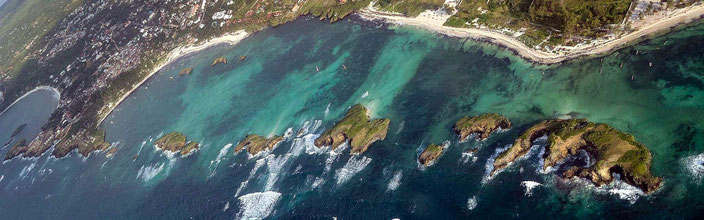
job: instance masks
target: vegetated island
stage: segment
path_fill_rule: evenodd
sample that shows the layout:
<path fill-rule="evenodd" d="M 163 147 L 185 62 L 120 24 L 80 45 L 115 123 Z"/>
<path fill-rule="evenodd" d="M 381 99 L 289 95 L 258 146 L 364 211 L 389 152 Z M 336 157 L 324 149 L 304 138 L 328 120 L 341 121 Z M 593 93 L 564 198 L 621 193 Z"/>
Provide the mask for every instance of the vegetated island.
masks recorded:
<path fill-rule="evenodd" d="M 331 128 L 322 133 L 314 142 L 315 146 L 321 148 L 325 146 L 331 146 L 333 150 L 349 140 L 350 146 L 350 154 L 359 154 L 365 152 L 371 144 L 379 140 L 384 140 L 386 137 L 390 121 L 389 119 L 375 119 L 373 120 L 367 115 L 368 111 L 362 104 L 355 104 L 346 114 L 346 115 Z"/>
<path fill-rule="evenodd" d="M 186 136 L 180 133 L 176 132 L 172 132 L 163 136 L 155 141 L 155 146 L 165 151 L 176 152 L 180 152 L 181 155 L 187 155 L 192 151 L 198 149 L 199 145 L 198 143 L 193 141 L 187 142 Z"/>
<path fill-rule="evenodd" d="M 423 151 L 418 158 L 419 162 L 423 165 L 425 166 L 429 166 L 433 164 L 442 154 L 444 150 L 444 146 L 443 145 L 433 144 L 435 143 L 428 145 Z"/>
<path fill-rule="evenodd" d="M 274 136 L 270 138 L 263 137 L 255 134 L 251 134 L 246 136 L 243 140 L 238 143 L 234 149 L 234 152 L 237 153 L 244 149 L 245 147 L 250 155 L 256 155 L 261 152 L 265 150 L 273 150 L 279 142 L 280 143 L 284 138 L 280 136 Z"/>
<path fill-rule="evenodd" d="M 589 164 L 585 167 L 571 166 L 561 174 L 564 178 L 571 178 L 575 176 L 587 179 L 599 186 L 610 183 L 614 178 L 611 173 L 618 173 L 626 183 L 637 187 L 647 193 L 651 193 L 660 187 L 663 178 L 653 176 L 650 171 L 652 157 L 650 151 L 643 145 L 635 141 L 633 136 L 622 132 L 605 124 L 596 124 L 585 119 L 570 119 L 566 120 L 554 119 L 540 122 L 526 130 L 514 143 L 510 148 L 498 156 L 493 163 L 494 167 L 490 175 L 504 168 L 522 156 L 529 152 L 532 142 L 539 137 L 547 135 L 548 141 L 545 154 L 541 156 L 545 159 L 543 169 L 556 165 L 569 156 L 576 156 L 583 150 L 596 160 L 593 164 Z"/>
<path fill-rule="evenodd" d="M 489 137 L 490 134 L 500 128 L 503 129 L 507 129 L 511 127 L 511 124 L 509 120 L 503 116 L 495 113 L 487 113 L 487 114 L 476 116 L 471 117 L 467 116 L 462 118 L 456 122 L 453 128 L 455 132 L 459 137 L 460 142 L 466 141 L 469 136 L 473 134 L 478 133 L 477 140 L 484 140 Z"/>

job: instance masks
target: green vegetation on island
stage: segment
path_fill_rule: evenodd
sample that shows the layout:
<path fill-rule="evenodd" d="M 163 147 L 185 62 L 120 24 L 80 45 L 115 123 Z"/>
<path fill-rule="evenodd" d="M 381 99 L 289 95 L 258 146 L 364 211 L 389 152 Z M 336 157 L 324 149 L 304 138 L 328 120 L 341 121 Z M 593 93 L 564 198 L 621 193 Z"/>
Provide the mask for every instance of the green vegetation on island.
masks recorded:
<path fill-rule="evenodd" d="M 443 145 L 433 144 L 429 144 L 423 151 L 418 158 L 419 162 L 425 166 L 427 166 L 432 165 L 435 160 L 439 158 L 442 153 L 443 153 L 444 147 Z"/>
<path fill-rule="evenodd" d="M 68 137 L 62 138 L 60 142 L 56 144 L 54 151 L 51 154 L 58 158 L 65 156 L 72 151 L 77 149 L 82 156 L 87 157 L 91 153 L 95 151 L 101 150 L 105 150 L 112 145 L 109 143 L 105 142 L 105 131 L 99 130 L 91 132 L 85 130 L 81 130 L 74 135 L 68 135 L 68 132 L 62 132 L 63 135 L 67 135 Z"/>
<path fill-rule="evenodd" d="M 611 29 L 610 25 L 619 24 L 627 17 L 631 1 L 627 0 L 566 0 L 562 1 L 542 0 L 496 0 L 492 1 L 478 0 L 463 0 L 457 7 L 458 12 L 447 21 L 444 25 L 456 27 L 488 27 L 496 30 L 505 28 L 515 32 L 522 32 L 517 38 L 530 47 L 539 46 L 553 46 L 565 44 L 569 45 L 574 44 L 573 40 L 579 40 L 587 37 L 591 38 L 605 36 Z M 515 36 L 511 32 L 508 36 Z"/>
<path fill-rule="evenodd" d="M 470 135 L 478 133 L 477 140 L 483 140 L 489 137 L 491 133 L 500 128 L 503 129 L 507 129 L 511 127 L 511 124 L 509 120 L 503 116 L 495 113 L 488 113 L 483 115 L 470 117 L 467 116 L 462 118 L 456 122 L 453 128 L 456 134 L 459 135 L 459 141 L 465 141 Z"/>
<path fill-rule="evenodd" d="M 576 156 L 583 150 L 596 159 L 595 163 L 587 167 L 571 166 L 562 175 L 567 179 L 575 176 L 588 179 L 598 186 L 610 183 L 613 179 L 612 173 L 617 173 L 621 175 L 623 180 L 647 193 L 657 190 L 661 186 L 662 178 L 653 176 L 650 172 L 651 161 L 652 157 L 648 149 L 641 144 L 636 142 L 633 136 L 622 132 L 605 124 L 596 124 L 583 119 L 574 119 L 564 120 L 556 119 L 541 122 L 531 127 L 520 136 L 509 149 L 498 156 L 494 162 L 494 168 L 491 172 L 491 176 L 497 171 L 506 167 L 512 162 L 529 152 L 532 143 L 536 138 L 546 135 L 548 136 L 548 145 L 544 156 L 545 160 L 543 169 L 556 165 L 569 156 Z"/>
<path fill-rule="evenodd" d="M 406 16 L 413 17 L 418 16 L 422 11 L 436 9 L 443 7 L 445 0 L 377 0 L 375 6 L 384 11 L 400 13 Z"/>
<path fill-rule="evenodd" d="M 333 127 L 327 130 L 319 137 L 315 140 L 314 144 L 318 147 L 331 146 L 334 150 L 340 145 L 348 141 L 350 142 L 350 153 L 355 154 L 364 153 L 371 144 L 378 140 L 384 140 L 386 137 L 388 128 L 390 123 L 389 119 L 376 119 L 372 120 L 367 114 L 367 110 L 362 104 L 357 104 L 352 107 L 340 121 L 336 123 Z"/>
<path fill-rule="evenodd" d="M 243 140 L 238 143 L 234 149 L 235 153 L 238 153 L 246 147 L 249 154 L 251 155 L 255 155 L 262 151 L 267 150 L 272 150 L 279 142 L 283 140 L 283 137 L 279 136 L 275 136 L 268 138 L 253 134 L 251 134 L 246 136 Z"/>
<path fill-rule="evenodd" d="M 163 136 L 155 141 L 154 145 L 162 150 L 166 151 L 175 152 L 180 152 L 181 155 L 186 155 L 199 147 L 198 143 L 193 141 L 187 142 L 186 136 L 180 133 L 176 132 L 172 132 Z"/>

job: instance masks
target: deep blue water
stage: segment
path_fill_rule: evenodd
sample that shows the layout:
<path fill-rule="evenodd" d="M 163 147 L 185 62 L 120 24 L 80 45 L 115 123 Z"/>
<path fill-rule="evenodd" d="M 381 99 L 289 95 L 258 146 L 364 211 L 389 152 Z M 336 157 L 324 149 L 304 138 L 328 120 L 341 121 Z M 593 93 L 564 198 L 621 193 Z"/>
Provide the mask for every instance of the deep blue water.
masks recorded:
<path fill-rule="evenodd" d="M 694 218 L 704 212 L 702 181 L 704 153 L 704 25 L 693 26 L 595 59 L 584 59 L 551 66 L 535 66 L 495 46 L 436 35 L 424 31 L 402 27 L 383 27 L 346 20 L 334 24 L 306 18 L 256 33 L 234 46 L 218 46 L 183 58 L 162 69 L 116 109 L 101 126 L 119 151 L 111 159 L 98 152 L 85 159 L 75 154 L 63 159 L 43 158 L 8 161 L 0 166 L 0 197 L 0 215 L 5 218 L 60 218 L 83 219 L 108 218 L 236 218 L 259 215 L 274 218 L 318 218 L 367 219 L 524 218 L 566 217 L 573 218 Z M 544 142 L 537 142 L 533 154 L 492 178 L 486 178 L 486 162 L 535 122 L 569 113 L 613 126 L 636 137 L 653 153 L 653 173 L 666 179 L 663 189 L 651 195 L 640 195 L 634 188 L 618 184 L 597 188 L 583 181 L 563 181 L 554 174 L 537 172 L 539 151 Z M 343 147 L 339 153 L 313 147 L 312 140 L 358 102 L 369 108 L 372 116 L 391 119 L 388 139 L 373 144 L 365 154 L 351 157 Z M 458 143 L 450 127 L 461 116 L 493 112 L 505 115 L 515 124 L 512 129 L 494 134 L 488 141 Z M 290 137 L 271 152 L 252 157 L 244 153 L 234 154 L 232 147 L 247 134 L 282 135 L 289 129 L 295 132 L 303 126 L 310 130 L 301 137 Z M 184 157 L 157 151 L 152 142 L 164 133 L 178 131 L 202 145 L 201 150 Z M 443 156 L 432 167 L 420 168 L 415 157 L 427 144 L 451 142 Z M 228 57 L 228 65 L 209 66 L 215 57 Z M 178 72 L 187 66 L 195 69 L 191 75 L 179 77 Z M 468 149 L 479 147 L 478 153 L 468 154 Z M 524 185 L 541 184 L 529 191 Z"/>

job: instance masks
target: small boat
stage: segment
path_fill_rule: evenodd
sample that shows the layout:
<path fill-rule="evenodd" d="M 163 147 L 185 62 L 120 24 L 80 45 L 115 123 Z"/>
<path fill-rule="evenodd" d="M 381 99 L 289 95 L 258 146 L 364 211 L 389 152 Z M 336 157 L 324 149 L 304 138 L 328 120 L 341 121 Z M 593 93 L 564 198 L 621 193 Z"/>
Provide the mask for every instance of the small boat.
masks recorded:
<path fill-rule="evenodd" d="M 240 56 L 239 60 L 242 61 L 246 59 L 246 56 Z"/>
<path fill-rule="evenodd" d="M 138 156 L 138 154 L 136 154 L 133 158 L 133 160 L 136 160 Z"/>
<path fill-rule="evenodd" d="M 634 80 L 634 75 L 632 75 L 631 80 Z"/>
<path fill-rule="evenodd" d="M 623 63 L 620 63 L 620 66 L 618 67 L 622 68 L 623 67 Z"/>
<path fill-rule="evenodd" d="M 665 46 L 668 41 L 667 40 L 663 43 L 663 46 L 664 44 Z"/>
<path fill-rule="evenodd" d="M 316 71 L 319 72 L 320 71 L 317 65 L 316 67 Z"/>
<path fill-rule="evenodd" d="M 342 66 L 345 71 L 347 68 L 344 64 L 343 64 Z"/>
<path fill-rule="evenodd" d="M 640 54 L 639 53 L 639 50 L 636 50 L 636 55 Z"/>
<path fill-rule="evenodd" d="M 649 67 L 652 67 L 652 62 L 649 62 Z"/>

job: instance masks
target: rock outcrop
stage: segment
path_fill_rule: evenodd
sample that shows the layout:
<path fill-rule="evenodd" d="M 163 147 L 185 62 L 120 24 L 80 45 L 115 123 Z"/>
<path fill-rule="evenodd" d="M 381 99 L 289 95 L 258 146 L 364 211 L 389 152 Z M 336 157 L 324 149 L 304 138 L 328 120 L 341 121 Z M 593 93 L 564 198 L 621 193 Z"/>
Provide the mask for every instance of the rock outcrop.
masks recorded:
<path fill-rule="evenodd" d="M 434 164 L 434 163 L 442 154 L 444 149 L 444 145 L 433 144 L 429 144 L 423 151 L 418 158 L 419 162 L 425 166 L 428 166 Z"/>
<path fill-rule="evenodd" d="M 176 152 L 180 152 L 181 155 L 187 155 L 192 151 L 198 148 L 199 146 L 197 142 L 187 142 L 186 136 L 180 133 L 176 132 L 172 132 L 163 136 L 155 141 L 155 146 L 165 151 Z"/>
<path fill-rule="evenodd" d="M 610 183 L 614 178 L 611 173 L 618 173 L 626 183 L 633 185 L 648 193 L 652 192 L 660 187 L 663 178 L 651 176 L 650 169 L 652 157 L 649 150 L 644 145 L 637 143 L 632 135 L 626 134 L 605 124 L 596 124 L 583 119 L 574 119 L 564 120 L 556 119 L 541 122 L 531 127 L 518 138 L 511 147 L 496 158 L 491 175 L 527 153 L 530 149 L 532 143 L 536 138 L 547 135 L 548 141 L 545 154 L 543 155 L 544 161 L 543 169 L 557 165 L 569 156 L 576 156 L 581 151 L 585 151 L 596 160 L 594 164 L 583 167 L 572 166 L 560 175 L 566 178 L 570 178 L 575 176 L 588 179 L 598 186 Z"/>
<path fill-rule="evenodd" d="M 62 138 L 60 142 L 56 144 L 55 149 L 52 153 L 52 155 L 58 158 L 68 155 L 71 151 L 76 150 L 83 156 L 86 157 L 94 151 L 101 150 L 105 150 L 112 145 L 109 143 L 105 142 L 105 131 L 96 131 L 92 133 L 85 130 L 81 130 L 74 135 L 66 138 Z"/>
<path fill-rule="evenodd" d="M 331 128 L 327 130 L 319 137 L 315 140 L 314 144 L 318 147 L 330 146 L 334 149 L 349 140 L 350 144 L 350 154 L 357 154 L 365 152 L 372 143 L 379 140 L 384 140 L 387 134 L 390 121 L 387 119 L 376 119 L 372 120 L 367 114 L 367 109 L 359 103 L 350 109 L 343 118 L 339 121 Z"/>
<path fill-rule="evenodd" d="M 470 135 L 478 133 L 477 140 L 483 140 L 489 137 L 490 134 L 500 128 L 503 129 L 507 129 L 511 127 L 511 124 L 509 120 L 503 116 L 495 113 L 489 113 L 484 115 L 469 117 L 464 117 L 457 121 L 454 126 L 454 130 L 457 135 L 459 135 L 459 141 L 465 141 Z"/>
<path fill-rule="evenodd" d="M 28 147 L 26 144 L 26 139 L 21 139 L 14 144 L 6 154 L 4 160 L 8 160 L 13 158 L 17 156 L 26 152 L 28 148 Z"/>
<path fill-rule="evenodd" d="M 251 155 L 255 155 L 265 150 L 272 150 L 277 144 L 283 140 L 283 137 L 279 136 L 274 136 L 270 138 L 266 138 L 255 134 L 251 134 L 246 136 L 243 140 L 238 143 L 234 149 L 235 153 L 238 153 L 246 147 L 249 154 Z"/>
<path fill-rule="evenodd" d="M 193 70 L 193 68 L 189 67 L 183 69 L 179 72 L 178 76 L 179 74 L 179 76 L 190 75 Z"/>
<path fill-rule="evenodd" d="M 214 60 L 211 65 L 212 66 L 214 66 L 220 63 L 227 64 L 227 59 L 224 57 L 220 57 L 215 59 Z"/>

